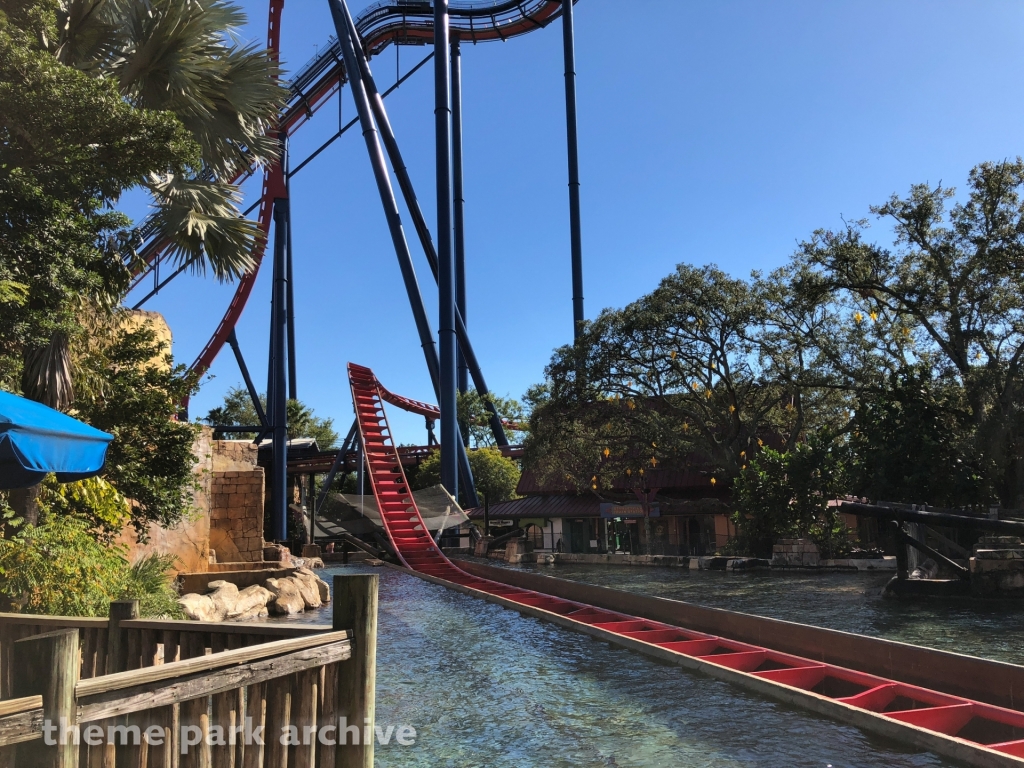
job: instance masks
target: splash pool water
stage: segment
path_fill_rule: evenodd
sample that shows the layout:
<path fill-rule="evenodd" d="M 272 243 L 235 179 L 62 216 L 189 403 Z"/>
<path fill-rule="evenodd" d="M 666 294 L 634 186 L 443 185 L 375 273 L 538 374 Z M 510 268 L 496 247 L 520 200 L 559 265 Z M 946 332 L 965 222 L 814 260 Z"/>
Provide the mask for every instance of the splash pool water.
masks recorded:
<path fill-rule="evenodd" d="M 528 768 L 535 766 L 625 766 L 644 768 L 771 766 L 858 768 L 953 765 L 933 755 L 909 751 L 854 729 L 750 694 L 720 682 L 686 672 L 389 569 L 350 567 L 323 572 L 328 581 L 334 573 L 375 572 L 381 576 L 378 644 L 377 725 L 412 725 L 418 732 L 413 746 L 378 746 L 376 764 L 383 767 Z M 330 609 L 296 618 L 303 621 L 330 622 Z"/>

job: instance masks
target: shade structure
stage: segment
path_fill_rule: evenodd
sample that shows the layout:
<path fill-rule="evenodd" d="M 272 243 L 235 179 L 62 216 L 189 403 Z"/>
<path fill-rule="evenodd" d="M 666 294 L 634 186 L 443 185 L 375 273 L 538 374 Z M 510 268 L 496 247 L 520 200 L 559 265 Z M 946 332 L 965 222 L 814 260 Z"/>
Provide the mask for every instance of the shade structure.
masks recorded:
<path fill-rule="evenodd" d="M 0 489 L 24 488 L 38 483 L 49 473 L 55 473 L 59 481 L 68 482 L 93 476 L 103 469 L 107 448 L 113 436 L 39 403 L 0 390 Z"/>

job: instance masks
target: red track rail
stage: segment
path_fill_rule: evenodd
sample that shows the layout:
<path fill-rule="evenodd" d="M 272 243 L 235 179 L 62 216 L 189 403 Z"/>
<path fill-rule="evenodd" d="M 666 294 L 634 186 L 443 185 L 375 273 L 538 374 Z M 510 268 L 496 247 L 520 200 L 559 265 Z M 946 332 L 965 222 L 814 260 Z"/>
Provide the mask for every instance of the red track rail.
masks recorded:
<path fill-rule="evenodd" d="M 371 482 L 386 532 L 402 564 L 414 571 L 623 637 L 751 676 L 811 696 L 826 699 L 881 716 L 890 722 L 922 729 L 951 740 L 953 744 L 995 752 L 997 757 L 1024 757 L 1024 713 L 987 704 L 728 639 L 607 610 L 474 576 L 457 567 L 442 553 L 427 530 L 410 491 L 383 407 L 383 401 L 403 400 L 384 390 L 370 368 L 348 363 L 350 385 Z"/>

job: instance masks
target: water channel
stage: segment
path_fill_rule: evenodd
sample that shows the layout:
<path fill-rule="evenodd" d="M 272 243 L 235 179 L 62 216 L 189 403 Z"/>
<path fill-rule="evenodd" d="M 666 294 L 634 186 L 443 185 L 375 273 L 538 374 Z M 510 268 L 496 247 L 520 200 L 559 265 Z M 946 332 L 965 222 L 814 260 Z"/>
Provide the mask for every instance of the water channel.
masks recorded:
<path fill-rule="evenodd" d="M 418 733 L 414 745 L 378 745 L 376 764 L 381 767 L 521 768 L 574 766 L 628 766 L 638 768 L 781 766 L 857 768 L 954 765 L 934 755 L 913 751 L 847 726 L 757 696 L 712 679 L 684 671 L 389 569 L 352 566 L 320 572 L 329 581 L 334 573 L 374 572 L 380 574 L 377 698 L 377 725 L 412 725 Z M 672 569 L 553 566 L 525 566 L 549 575 L 876 635 L 1019 662 L 1024 656 L 1023 610 L 1004 606 L 906 606 L 877 597 L 884 574 L 806 576 L 677 571 Z M 295 620 L 330 623 L 329 607 L 318 613 L 299 615 Z"/>

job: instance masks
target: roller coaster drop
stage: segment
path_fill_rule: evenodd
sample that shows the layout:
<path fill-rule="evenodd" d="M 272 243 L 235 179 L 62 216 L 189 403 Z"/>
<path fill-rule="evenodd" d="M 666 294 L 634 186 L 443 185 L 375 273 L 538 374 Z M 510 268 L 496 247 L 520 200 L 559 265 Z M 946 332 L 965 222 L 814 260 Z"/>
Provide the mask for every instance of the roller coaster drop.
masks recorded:
<path fill-rule="evenodd" d="M 283 144 L 281 160 L 265 169 L 257 222 L 263 237 L 253 253 L 256 266 L 240 280 L 224 317 L 190 370 L 200 373 L 207 371 L 226 342 L 231 346 L 261 422 L 254 427 L 233 429 L 273 435 L 272 510 L 275 538 L 286 538 L 287 398 L 296 398 L 295 343 L 289 179 L 358 121 L 361 128 L 440 411 L 442 461 L 442 483 L 457 497 L 460 486 L 468 507 L 478 504 L 467 455 L 456 422 L 456 391 L 466 391 L 470 377 L 478 392 L 489 392 L 466 329 L 462 192 L 461 42 L 503 41 L 542 28 L 562 17 L 565 65 L 574 330 L 578 333 L 583 314 L 572 9 L 572 3 L 561 0 L 505 0 L 450 3 L 446 0 L 386 0 L 368 7 L 354 20 L 344 0 L 328 0 L 337 37 L 290 82 L 291 97 L 278 126 Z M 434 58 L 437 171 L 438 244 L 436 249 L 383 104 L 384 95 L 378 91 L 367 60 L 391 45 L 423 45 L 432 42 L 434 50 L 394 85 L 392 90 Z M 267 408 L 264 414 L 233 331 L 255 283 L 273 221 L 273 268 Z M 358 115 L 296 168 L 289 168 L 286 140 L 335 94 L 348 82 Z M 396 177 L 417 236 L 439 290 L 439 357 L 385 159 L 385 152 Z M 268 49 L 276 59 L 280 54 L 280 33 L 284 0 L 269 0 Z M 153 239 L 141 252 L 145 261 L 155 268 L 165 244 Z M 490 426 L 498 445 L 508 445 L 501 420 L 492 406 Z M 139 303 L 138 307 L 184 269 L 185 264 Z"/>
<path fill-rule="evenodd" d="M 349 363 L 348 372 L 356 419 L 338 456 L 342 458 L 357 439 L 389 543 L 400 565 L 424 579 L 741 686 L 888 737 L 978 765 L 1006 766 L 1024 764 L 1024 713 L 900 681 L 898 673 L 885 677 L 770 648 L 771 637 L 756 645 L 593 606 L 474 575 L 449 560 L 427 530 L 409 488 L 384 410 L 385 402 L 442 423 L 442 447 L 447 446 L 445 485 L 455 489 L 455 459 L 459 460 L 467 497 L 475 503 L 464 447 L 455 427 L 456 340 L 478 391 L 488 392 L 466 332 L 464 294 L 459 292 L 461 249 L 461 135 L 458 83 L 459 42 L 504 39 L 542 27 L 561 14 L 564 18 L 572 244 L 574 321 L 578 330 L 582 317 L 578 184 L 576 172 L 571 3 L 554 0 L 529 0 L 480 3 L 454 9 L 448 18 L 447 0 L 396 0 L 371 6 L 354 22 L 343 0 L 329 0 L 338 36 L 336 42 L 297 75 L 292 85 L 293 97 L 280 125 L 283 139 L 290 135 L 332 95 L 349 82 L 433 384 L 442 408 L 395 395 L 384 388 L 370 369 Z M 285 393 L 295 396 L 294 325 L 292 321 L 291 242 L 288 178 L 323 150 L 323 146 L 293 171 L 288 169 L 287 156 L 266 171 L 258 221 L 264 234 L 275 224 L 268 412 L 264 415 L 233 331 L 255 282 L 256 268 L 241 280 L 225 317 L 191 369 L 206 371 L 225 342 L 231 344 L 262 425 L 242 428 L 238 431 L 274 431 L 273 505 L 277 535 L 284 537 L 286 450 Z M 421 44 L 434 40 L 438 175 L 438 248 L 436 252 L 384 109 L 366 59 L 390 44 Z M 426 257 L 441 291 L 441 355 L 438 359 L 384 158 L 386 150 Z M 282 0 L 270 0 L 269 49 L 278 55 Z M 454 73 L 454 180 L 449 175 L 449 72 Z M 154 242 L 142 252 L 155 266 L 162 245 Z M 506 441 L 500 420 L 492 413 L 491 425 L 499 442 Z M 261 244 L 254 255 L 258 267 L 263 255 Z M 450 232 L 454 213 L 454 244 Z"/>

